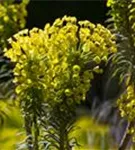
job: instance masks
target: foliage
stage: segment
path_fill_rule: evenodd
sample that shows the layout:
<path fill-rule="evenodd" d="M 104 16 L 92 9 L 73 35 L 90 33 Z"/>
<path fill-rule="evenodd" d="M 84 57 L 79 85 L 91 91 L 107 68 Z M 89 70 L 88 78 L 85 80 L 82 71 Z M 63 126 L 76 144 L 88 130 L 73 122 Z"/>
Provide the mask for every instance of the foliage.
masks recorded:
<path fill-rule="evenodd" d="M 99 24 L 95 25 L 88 21 L 79 21 L 74 17 L 69 17 L 65 16 L 61 19 L 56 19 L 51 27 L 50 24 L 46 24 L 44 30 L 34 28 L 29 31 L 26 29 L 19 32 L 9 39 L 9 42 L 11 46 L 9 49 L 5 49 L 5 56 L 11 59 L 12 62 L 15 63 L 15 67 L 13 71 L 14 77 L 14 82 L 16 85 L 16 93 L 20 101 L 21 108 L 23 112 L 24 116 L 26 132 L 28 136 L 27 142 L 29 150 L 33 149 L 37 150 L 42 148 L 49 149 L 70 150 L 72 146 L 71 140 L 68 135 L 74 127 L 73 124 L 76 119 L 76 107 L 80 102 L 85 100 L 87 91 L 89 90 L 91 81 L 94 77 L 94 73 L 102 73 L 103 71 L 100 65 L 102 63 L 106 63 L 109 55 L 116 52 L 115 39 L 113 35 L 105 28 Z"/>
<path fill-rule="evenodd" d="M 12 103 L 9 99 L 14 97 L 13 90 L 14 86 L 12 82 L 12 72 L 11 67 L 12 69 L 12 64 L 4 57 L 3 56 L 3 50 L 7 45 L 7 39 L 20 30 L 24 28 L 26 22 L 25 19 L 27 15 L 26 7 L 29 1 L 27 0 L 22 0 L 19 4 L 18 2 L 17 4 L 15 0 L 1 0 L 0 3 L 0 69 L 0 97 L 0 125 L 2 125 L 0 129 L 1 130 L 0 139 L 0 145 L 1 149 L 12 149 L 14 150 L 16 146 L 16 142 L 22 141 L 21 140 L 25 137 L 21 135 L 16 136 L 18 132 L 22 129 L 22 121 L 20 118 L 20 114 L 18 108 L 14 105 L 9 104 L 9 102 Z M 1 101 L 4 99 L 6 101 Z"/>
<path fill-rule="evenodd" d="M 9 103 L 9 101 L 3 102 L 5 101 L 0 101 L 0 109 L 5 115 L 4 122 L 3 126 L 0 129 L 0 146 L 2 150 L 11 149 L 9 150 L 14 150 L 16 148 L 16 144 L 17 144 L 23 140 L 24 140 L 25 135 L 23 130 L 22 132 L 22 127 L 23 123 L 20 111 L 18 107 L 14 105 Z"/>
<path fill-rule="evenodd" d="M 25 27 L 25 22 L 26 24 L 25 17 L 27 16 L 26 5 L 28 4 L 28 0 L 24 0 L 19 4 L 14 3 L 14 0 L 5 0 L 0 3 L 0 47 L 5 46 L 6 44 L 6 40 L 15 33 L 19 31 L 21 29 Z"/>
<path fill-rule="evenodd" d="M 118 43 L 117 45 L 118 49 L 118 53 L 116 53 L 114 59 L 113 57 L 114 67 L 115 72 L 114 75 L 121 73 L 121 79 L 123 76 L 123 78 L 128 76 L 129 78 L 127 78 L 133 82 L 134 82 L 134 76 L 135 78 L 134 71 L 134 60 L 135 62 L 134 53 L 134 45 L 135 47 L 134 40 L 135 40 L 134 33 L 135 28 L 134 27 L 134 21 L 135 15 L 134 17 L 135 4 L 134 0 L 128 0 L 130 1 L 122 0 L 124 1 L 116 0 L 109 0 L 108 2 L 108 6 L 112 7 L 111 8 L 110 12 L 108 13 L 113 17 L 107 21 L 113 21 L 113 23 L 110 23 L 111 27 L 113 26 L 113 28 L 109 28 L 113 31 L 115 31 L 115 33 L 118 39 L 117 38 Z M 132 79 L 129 79 L 130 77 Z"/>
<path fill-rule="evenodd" d="M 109 127 L 106 125 L 97 123 L 96 121 L 89 116 L 83 116 L 77 120 L 75 124 L 76 128 L 77 129 L 73 132 L 72 133 L 76 138 L 80 146 L 76 146 L 75 149 L 75 150 L 90 149 L 88 150 L 99 149 L 107 149 L 112 148 L 111 146 L 113 145 L 109 144 L 111 140 L 112 139 L 108 136 L 109 134 Z M 109 139 L 104 139 L 107 138 Z"/>
<path fill-rule="evenodd" d="M 27 15 L 26 7 L 29 1 L 27 0 L 22 0 L 22 2 L 18 3 L 15 2 L 15 0 L 2 0 L 0 3 L 0 68 L 1 66 L 0 75 L 0 90 L 1 88 L 0 94 L 0 98 L 3 99 L 13 98 L 14 94 L 13 90 L 14 86 L 12 83 L 12 77 L 13 79 L 11 68 L 13 68 L 12 64 L 6 59 L 3 56 L 3 50 L 7 45 L 7 39 L 17 32 L 25 27 L 25 23 L 26 23 L 25 19 Z"/>
<path fill-rule="evenodd" d="M 133 121 L 135 117 L 134 114 L 135 116 L 134 108 L 135 102 L 134 87 L 135 86 L 131 85 L 129 86 L 128 86 L 126 91 L 125 93 L 121 95 L 120 99 L 118 101 L 119 108 L 121 112 L 121 116 L 124 117 L 125 117 L 128 119 L 126 120 Z"/>
<path fill-rule="evenodd" d="M 102 74 L 103 72 L 102 64 L 106 64 L 110 60 L 110 72 L 112 78 L 119 77 L 119 84 L 123 84 L 123 89 L 122 93 L 118 99 L 117 104 L 122 117 L 126 119 L 129 123 L 128 130 L 125 131 L 128 136 L 123 136 L 128 138 L 127 142 L 135 132 L 134 125 L 135 113 L 134 109 L 135 103 L 135 79 L 134 67 L 135 59 L 134 51 L 135 45 L 135 38 L 134 36 L 135 26 L 134 22 L 135 18 L 134 14 L 135 10 L 135 0 L 108 0 L 107 6 L 112 8 L 109 13 L 112 17 L 108 20 L 109 24 L 108 27 L 115 35 L 101 25 L 99 24 L 95 25 L 88 21 L 79 21 L 74 17 L 70 17 L 64 16 L 61 20 L 60 18 L 56 19 L 53 25 L 47 24 L 43 30 L 42 29 L 34 28 L 30 31 L 26 29 L 21 31 L 13 36 L 12 35 L 24 27 L 25 23 L 25 18 L 27 14 L 26 8 L 28 1 L 24 0 L 19 4 L 12 0 L 0 2 L 0 43 L 1 53 L 3 48 L 7 46 L 5 50 L 5 56 L 11 59 L 14 68 L 13 72 L 14 78 L 13 83 L 14 81 L 16 87 L 15 91 L 19 100 L 24 119 L 24 124 L 27 136 L 26 143 L 19 145 L 18 150 L 23 149 L 35 150 L 42 149 L 50 149 L 69 150 L 76 145 L 78 148 L 82 148 L 72 133 L 74 129 L 75 123 L 77 118 L 76 113 L 76 109 L 82 102 L 86 100 L 86 94 L 91 88 L 91 83 L 95 77 L 96 74 Z M 12 90 L 8 90 L 13 86 L 10 79 L 12 78 L 11 70 L 7 73 L 8 68 L 7 66 L 8 60 L 1 58 L 2 69 L 0 76 L 1 81 L 5 81 L 0 86 L 4 86 L 3 90 L 1 91 L 2 95 L 12 95 Z M 123 146 L 124 141 L 118 150 L 123 149 L 128 145 Z M 1 108 L 0 113 L 2 114 L 6 112 Z M 12 36 L 7 43 L 7 38 Z M 3 117 L 1 117 L 1 123 L 3 123 Z M 118 44 L 116 49 L 115 40 Z M 106 137 L 103 133 L 102 138 Z M 7 63 L 3 65 L 3 61 Z"/>
<path fill-rule="evenodd" d="M 135 45 L 135 34 L 134 36 L 135 28 L 135 21 L 134 23 L 135 17 L 135 1 L 133 0 L 108 0 L 108 6 L 112 8 L 111 9 L 109 13 L 109 14 L 113 17 L 107 21 L 113 21 L 109 26 L 114 33 L 115 31 L 117 38 L 117 43 L 118 51 L 115 55 L 114 54 L 112 59 L 113 63 L 112 64 L 113 76 L 120 76 L 120 83 L 124 82 L 125 86 L 125 91 L 120 97 L 118 100 L 118 106 L 120 110 L 121 116 L 126 118 L 130 124 L 128 128 L 129 128 L 130 131 L 132 127 L 132 132 L 129 133 L 134 133 L 134 124 L 135 114 L 134 110 L 135 102 L 134 98 L 135 88 L 135 61 L 135 51 L 134 53 Z"/>

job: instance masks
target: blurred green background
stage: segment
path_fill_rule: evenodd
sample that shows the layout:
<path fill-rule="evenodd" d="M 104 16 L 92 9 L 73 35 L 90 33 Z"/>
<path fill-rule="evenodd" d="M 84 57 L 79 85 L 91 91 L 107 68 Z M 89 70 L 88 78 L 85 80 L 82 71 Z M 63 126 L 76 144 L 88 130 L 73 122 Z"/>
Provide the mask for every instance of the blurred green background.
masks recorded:
<path fill-rule="evenodd" d="M 91 117 L 85 116 L 80 118 L 79 118 L 75 124 L 76 128 L 75 129 L 72 133 L 78 142 L 79 146 L 77 146 L 76 145 L 75 150 L 113 150 L 117 149 L 116 145 L 114 145 L 112 144 L 112 140 L 109 134 L 109 127 L 106 125 L 100 124 L 95 122 Z M 2 127 L 0 129 L 0 146 L 1 150 L 15 150 L 17 146 L 17 144 L 21 144 L 25 139 L 26 138 L 25 135 L 23 128 L 23 120 L 21 116 L 21 114 L 18 108 L 13 106 L 13 105 L 6 103 L 5 103 L 1 101 L 0 103 L 0 107 L 1 113 L 4 112 L 4 123 Z M 24 150 L 25 150 L 25 148 L 21 148 Z"/>

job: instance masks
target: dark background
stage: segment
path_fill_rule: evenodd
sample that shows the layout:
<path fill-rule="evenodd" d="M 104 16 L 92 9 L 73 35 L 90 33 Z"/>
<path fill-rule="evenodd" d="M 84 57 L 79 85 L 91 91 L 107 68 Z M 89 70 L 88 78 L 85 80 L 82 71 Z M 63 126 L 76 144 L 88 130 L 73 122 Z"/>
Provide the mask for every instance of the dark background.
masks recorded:
<path fill-rule="evenodd" d="M 54 1 L 50 0 L 31 0 L 27 8 L 28 12 L 27 23 L 26 27 L 30 29 L 34 27 L 36 27 L 43 28 L 44 26 L 47 22 L 52 23 L 53 23 L 54 20 L 59 17 L 63 17 L 64 15 L 73 16 L 77 17 L 78 20 L 88 20 L 94 23 L 99 23 L 104 24 L 104 21 L 107 19 L 106 14 L 108 10 L 108 8 L 106 8 L 106 0 L 101 0 L 77 1 L 72 0 L 63 1 L 65 0 L 57 1 L 59 0 Z"/>

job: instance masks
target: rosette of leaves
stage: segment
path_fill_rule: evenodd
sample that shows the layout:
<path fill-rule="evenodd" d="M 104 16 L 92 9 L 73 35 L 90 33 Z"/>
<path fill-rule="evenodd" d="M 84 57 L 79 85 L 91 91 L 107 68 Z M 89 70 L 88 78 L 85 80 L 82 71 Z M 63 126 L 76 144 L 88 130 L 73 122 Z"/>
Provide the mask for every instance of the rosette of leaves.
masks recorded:
<path fill-rule="evenodd" d="M 134 96 L 135 74 L 135 51 L 134 53 L 135 45 L 135 34 L 134 36 L 135 28 L 135 21 L 134 23 L 135 17 L 135 1 L 133 0 L 108 0 L 108 4 L 107 2 L 108 7 L 112 7 L 109 13 L 111 16 L 111 18 L 107 20 L 109 21 L 109 26 L 108 26 L 111 30 L 111 31 L 115 33 L 117 38 L 117 44 L 118 52 L 112 56 L 112 62 L 111 66 L 113 77 L 117 76 L 121 77 L 119 78 L 120 84 L 123 83 L 125 84 L 125 91 L 119 99 L 118 102 L 118 106 L 120 110 L 121 114 L 121 116 L 126 118 L 130 125 L 126 128 L 130 128 L 134 127 L 134 111 L 132 110 L 134 107 Z M 121 145 L 120 144 L 120 149 L 125 149 L 130 138 L 129 134 L 126 135 L 128 136 L 123 136 L 123 138 L 125 137 L 125 140 L 123 139 Z"/>
<path fill-rule="evenodd" d="M 17 85 L 15 90 L 22 108 L 25 120 L 25 126 L 27 134 L 30 138 L 28 140 L 28 149 L 52 149 L 67 150 L 71 149 L 73 143 L 73 138 L 69 138 L 69 135 L 73 128 L 73 124 L 76 118 L 76 106 L 86 99 L 86 94 L 91 86 L 91 82 L 94 77 L 94 73 L 102 73 L 103 71 L 100 65 L 102 62 L 106 63 L 109 55 L 116 52 L 115 39 L 108 29 L 99 24 L 95 25 L 88 21 L 79 21 L 74 17 L 69 17 L 65 16 L 61 19 L 59 18 L 54 21 L 53 25 L 46 24 L 44 30 L 34 28 L 31 30 L 23 30 L 13 36 L 9 41 L 11 48 L 5 50 L 5 56 L 11 59 L 12 62 L 15 63 L 15 67 L 13 71 L 14 77 L 14 83 Z"/>

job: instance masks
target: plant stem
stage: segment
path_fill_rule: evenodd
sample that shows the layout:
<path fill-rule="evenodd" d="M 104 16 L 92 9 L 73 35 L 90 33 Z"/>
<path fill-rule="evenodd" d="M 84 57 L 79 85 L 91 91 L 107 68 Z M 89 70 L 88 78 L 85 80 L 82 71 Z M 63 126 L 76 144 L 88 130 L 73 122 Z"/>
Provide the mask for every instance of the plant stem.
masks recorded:
<path fill-rule="evenodd" d="M 64 150 L 64 128 L 62 127 L 60 127 L 60 150 Z"/>
<path fill-rule="evenodd" d="M 120 143 L 120 145 L 118 150 L 125 150 L 127 147 L 132 135 L 129 133 L 128 134 L 128 129 L 129 129 L 134 126 L 134 122 L 128 122 L 125 132 Z"/>
<path fill-rule="evenodd" d="M 38 128 L 36 116 L 34 116 L 34 131 L 35 129 L 34 136 L 34 150 L 38 150 L 39 148 L 38 143 L 39 129 Z"/>
<path fill-rule="evenodd" d="M 58 150 L 71 150 L 71 148 L 69 144 L 68 138 L 68 134 L 66 130 L 66 128 L 63 124 L 60 128 L 60 149 Z"/>
<path fill-rule="evenodd" d="M 65 138 L 66 146 L 67 150 L 72 150 L 72 148 L 70 146 L 68 138 L 68 133 L 66 131 Z"/>
<path fill-rule="evenodd" d="M 31 125 L 32 127 L 31 122 L 31 120 L 29 116 L 25 116 L 24 121 L 25 125 L 26 135 L 28 136 L 27 141 L 26 141 L 28 146 L 28 150 L 33 150 L 33 145 L 32 138 Z"/>

